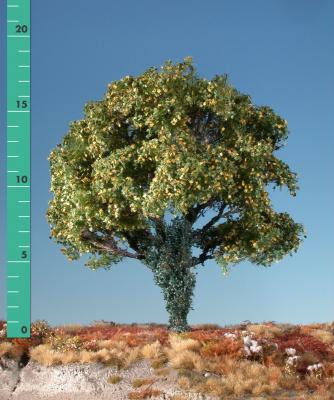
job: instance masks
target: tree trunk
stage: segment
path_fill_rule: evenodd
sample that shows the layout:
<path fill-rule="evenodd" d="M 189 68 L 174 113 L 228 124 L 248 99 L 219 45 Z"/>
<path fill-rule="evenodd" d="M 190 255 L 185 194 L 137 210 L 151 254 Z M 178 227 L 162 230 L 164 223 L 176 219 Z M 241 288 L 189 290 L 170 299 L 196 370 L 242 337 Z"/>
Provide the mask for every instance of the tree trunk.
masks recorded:
<path fill-rule="evenodd" d="M 166 241 L 147 258 L 147 264 L 152 271 L 155 282 L 162 290 L 166 304 L 166 309 L 169 314 L 169 329 L 174 331 L 181 332 L 188 330 L 187 316 L 191 308 L 193 292 L 196 281 L 196 276 L 192 269 L 192 253 L 191 224 L 183 218 L 176 217 L 169 226 L 166 227 Z"/>
<path fill-rule="evenodd" d="M 162 289 L 166 305 L 166 309 L 169 314 L 169 329 L 178 332 L 183 332 L 190 329 L 187 323 L 187 317 L 191 308 L 193 292 L 196 280 L 195 274 L 188 268 L 183 268 L 177 265 L 169 267 L 171 268 L 164 275 L 163 279 L 159 279 L 162 274 L 156 274 L 155 279 L 157 283 Z"/>

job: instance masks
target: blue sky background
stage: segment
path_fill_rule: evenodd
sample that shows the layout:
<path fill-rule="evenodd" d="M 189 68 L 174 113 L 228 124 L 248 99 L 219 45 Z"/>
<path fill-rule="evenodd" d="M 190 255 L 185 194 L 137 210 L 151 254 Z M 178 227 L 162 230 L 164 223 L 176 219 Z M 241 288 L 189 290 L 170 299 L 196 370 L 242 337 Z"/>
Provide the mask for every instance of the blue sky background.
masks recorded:
<path fill-rule="evenodd" d="M 168 318 L 160 289 L 154 285 L 152 273 L 139 261 L 127 259 L 110 270 L 93 272 L 84 266 L 84 259 L 70 263 L 49 236 L 49 228 L 45 215 L 50 197 L 48 155 L 68 130 L 69 122 L 83 117 L 83 106 L 88 100 L 101 100 L 109 82 L 127 75 L 139 75 L 151 66 L 159 67 L 168 59 L 181 62 L 185 56 L 192 56 L 199 75 L 208 79 L 217 74 L 227 73 L 232 84 L 241 91 L 251 95 L 254 103 L 269 106 L 289 122 L 290 135 L 286 147 L 277 153 L 299 176 L 300 189 L 295 199 L 285 190 L 271 195 L 275 210 L 289 212 L 296 221 L 305 224 L 308 235 L 298 252 L 269 268 L 254 266 L 247 262 L 236 265 L 226 279 L 215 261 L 207 261 L 204 267 L 199 265 L 193 307 L 188 319 L 191 324 L 202 323 L 234 324 L 245 320 L 302 323 L 333 321 L 334 292 L 333 287 L 333 184 L 334 34 L 334 2 L 327 0 L 254 0 L 204 1 L 194 0 L 157 2 L 152 0 L 132 1 L 87 0 L 57 1 L 32 0 L 32 77 L 32 320 L 47 319 L 51 324 L 84 323 L 102 319 L 123 323 L 140 322 L 155 322 L 166 323 Z M 0 263 L 0 318 L 6 317 L 6 262 L 5 229 L 6 157 L 5 48 L 6 6 L 1 1 L 1 148 L 0 217 L 1 223 Z M 209 212 L 199 227 L 215 213 Z"/>

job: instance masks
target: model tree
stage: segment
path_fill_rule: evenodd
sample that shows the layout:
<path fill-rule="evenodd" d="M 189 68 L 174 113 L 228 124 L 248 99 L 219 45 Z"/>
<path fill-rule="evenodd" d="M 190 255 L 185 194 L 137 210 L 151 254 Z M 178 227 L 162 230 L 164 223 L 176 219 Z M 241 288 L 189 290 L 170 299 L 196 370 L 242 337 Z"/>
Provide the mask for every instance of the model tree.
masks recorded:
<path fill-rule="evenodd" d="M 196 274 L 196 266 L 210 259 L 216 260 L 226 273 L 228 266 L 247 260 L 258 265 L 268 266 L 297 250 L 304 234 L 303 225 L 294 222 L 288 214 L 274 212 L 267 191 L 268 184 L 281 187 L 285 185 L 294 197 L 297 189 L 296 174 L 273 153 L 282 147 L 288 135 L 287 122 L 266 106 L 255 106 L 249 96 L 241 93 L 231 86 L 226 75 L 215 76 L 212 80 L 203 79 L 196 74 L 191 57 L 186 57 L 182 63 L 174 64 L 168 60 L 160 70 L 152 67 L 138 77 L 126 76 L 121 80 L 110 83 L 103 100 L 86 103 L 83 119 L 71 122 L 69 131 L 50 155 L 51 187 L 54 197 L 49 203 L 47 214 L 52 236 L 62 247 L 62 251 L 70 260 L 77 259 L 84 253 L 90 253 L 90 258 L 86 265 L 94 270 L 100 267 L 107 268 L 127 257 L 139 260 L 152 270 L 155 282 L 162 288 L 169 317 L 169 328 L 178 331 L 188 330 L 187 315 L 191 307 Z M 214 217 L 197 230 L 192 225 L 209 210 L 214 211 Z M 168 211 L 174 217 L 168 225 L 165 216 Z M 193 256 L 192 251 L 194 247 L 199 249 L 199 256 Z"/>

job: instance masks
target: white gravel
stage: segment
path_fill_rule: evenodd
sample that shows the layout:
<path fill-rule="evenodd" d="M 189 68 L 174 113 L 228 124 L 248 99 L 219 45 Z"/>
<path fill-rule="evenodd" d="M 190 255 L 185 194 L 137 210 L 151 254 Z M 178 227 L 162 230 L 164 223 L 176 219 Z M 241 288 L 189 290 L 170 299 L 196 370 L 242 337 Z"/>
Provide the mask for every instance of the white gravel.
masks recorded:
<path fill-rule="evenodd" d="M 139 389 L 134 389 L 131 384 L 135 378 L 153 378 L 157 380 L 151 387 L 162 391 L 164 393 L 158 397 L 153 398 L 157 400 L 169 399 L 174 395 L 179 394 L 190 400 L 214 400 L 218 398 L 194 393 L 188 393 L 177 386 L 176 382 L 177 377 L 175 372 L 167 376 L 156 376 L 148 361 L 143 360 L 124 370 L 119 371 L 115 368 L 107 367 L 102 364 L 71 364 L 47 367 L 30 360 L 24 368 L 19 369 L 16 360 L 0 359 L 0 400 L 72 400 L 76 399 L 85 400 L 97 399 L 104 400 L 124 400 L 128 398 L 128 393 Z M 108 377 L 115 374 L 123 378 L 119 383 L 110 385 L 107 381 Z"/>

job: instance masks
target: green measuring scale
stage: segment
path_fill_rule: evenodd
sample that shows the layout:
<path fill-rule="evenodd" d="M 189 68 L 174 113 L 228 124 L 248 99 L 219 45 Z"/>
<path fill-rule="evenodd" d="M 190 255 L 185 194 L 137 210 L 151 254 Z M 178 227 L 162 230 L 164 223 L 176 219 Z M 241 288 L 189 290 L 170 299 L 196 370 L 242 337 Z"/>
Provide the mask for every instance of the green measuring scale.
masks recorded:
<path fill-rule="evenodd" d="M 9 0 L 7 4 L 7 338 L 21 338 L 30 337 L 30 311 L 31 306 L 30 293 L 30 257 L 31 253 L 30 242 L 31 211 L 30 198 L 30 106 L 31 102 L 30 93 L 30 78 L 31 74 L 30 61 L 30 0 Z"/>

